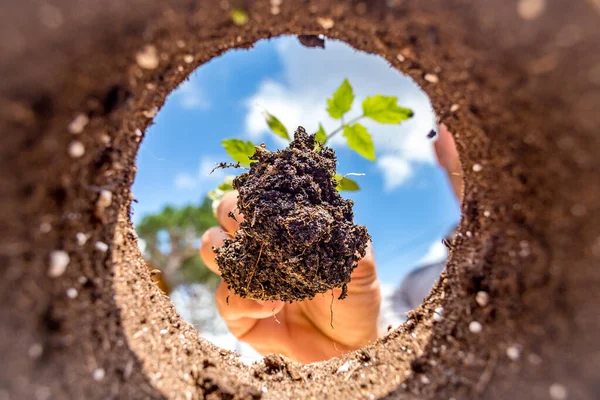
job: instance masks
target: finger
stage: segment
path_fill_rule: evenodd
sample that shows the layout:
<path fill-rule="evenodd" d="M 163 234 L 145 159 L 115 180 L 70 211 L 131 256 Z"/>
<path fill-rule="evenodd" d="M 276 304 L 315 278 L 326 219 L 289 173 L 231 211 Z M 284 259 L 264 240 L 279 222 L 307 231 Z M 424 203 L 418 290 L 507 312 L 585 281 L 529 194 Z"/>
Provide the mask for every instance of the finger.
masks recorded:
<path fill-rule="evenodd" d="M 245 319 L 260 319 L 272 317 L 283 309 L 285 303 L 280 301 L 267 301 L 261 302 L 249 299 L 243 298 L 230 291 L 223 281 L 219 286 L 216 293 L 216 301 L 218 309 L 221 315 L 226 322 L 230 322 Z M 240 329 L 239 324 L 236 324 L 238 330 Z"/>
<path fill-rule="evenodd" d="M 224 228 L 226 232 L 231 233 L 235 232 L 240 228 L 238 223 L 243 221 L 243 216 L 239 212 L 237 208 L 237 201 L 238 191 L 232 191 L 225 194 L 222 199 L 217 208 L 217 218 L 220 225 Z M 233 212 L 235 216 L 235 219 L 230 216 L 230 212 Z"/>
<path fill-rule="evenodd" d="M 222 246 L 225 239 L 229 237 L 227 233 L 220 227 L 211 227 L 202 236 L 200 250 L 200 255 L 205 265 L 212 271 L 219 275 L 218 266 L 215 260 L 216 255 L 212 247 L 218 248 Z"/>
<path fill-rule="evenodd" d="M 354 281 L 368 277 L 373 277 L 371 278 L 376 279 L 376 267 L 373 249 L 372 242 L 369 241 L 366 248 L 366 253 L 364 257 L 360 260 L 359 260 L 356 268 L 352 274 L 352 280 Z"/>
<path fill-rule="evenodd" d="M 456 145 L 454 139 L 445 124 L 439 124 L 439 135 L 438 139 L 434 144 L 435 153 L 439 164 L 450 174 L 460 172 L 460 164 Z"/>

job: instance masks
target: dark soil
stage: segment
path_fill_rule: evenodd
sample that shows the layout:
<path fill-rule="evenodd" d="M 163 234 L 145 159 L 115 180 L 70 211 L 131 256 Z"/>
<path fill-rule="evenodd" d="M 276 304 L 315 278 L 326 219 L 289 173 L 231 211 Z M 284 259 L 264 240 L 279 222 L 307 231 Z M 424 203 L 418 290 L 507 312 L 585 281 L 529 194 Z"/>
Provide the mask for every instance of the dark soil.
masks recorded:
<path fill-rule="evenodd" d="M 245 216 L 234 238 L 225 240 L 225 244 L 218 250 L 216 259 L 223 279 L 235 293 L 241 296 L 262 300 L 300 301 L 339 287 L 345 288 L 359 259 L 365 255 L 366 245 L 370 239 L 366 227 L 353 224 L 352 200 L 345 200 L 338 193 L 334 177 L 336 170 L 336 159 L 334 151 L 328 147 L 316 148 L 315 139 L 299 126 L 289 147 L 280 151 L 272 152 L 258 146 L 249 171 L 235 178 L 232 185 L 239 192 L 238 207 L 241 214 Z M 345 297 L 346 290 L 342 290 L 341 298 Z"/>

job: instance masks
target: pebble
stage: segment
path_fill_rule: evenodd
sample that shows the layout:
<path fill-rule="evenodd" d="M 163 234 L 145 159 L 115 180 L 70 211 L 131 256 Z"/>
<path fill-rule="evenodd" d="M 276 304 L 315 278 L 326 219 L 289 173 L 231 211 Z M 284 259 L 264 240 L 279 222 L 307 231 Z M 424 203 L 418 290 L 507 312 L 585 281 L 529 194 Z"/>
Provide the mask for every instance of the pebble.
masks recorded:
<path fill-rule="evenodd" d="M 437 75 L 429 73 L 428 73 L 424 75 L 424 79 L 428 82 L 433 83 L 437 83 L 439 82 L 439 78 Z"/>
<path fill-rule="evenodd" d="M 42 222 L 40 225 L 40 228 L 39 228 L 42 233 L 47 233 L 51 231 L 52 230 L 52 226 L 50 223 L 46 222 Z"/>
<path fill-rule="evenodd" d="M 50 253 L 50 264 L 48 272 L 48 276 L 52 278 L 56 278 L 61 276 L 65 271 L 70 261 L 70 257 L 69 257 L 68 253 L 62 250 L 57 250 Z"/>
<path fill-rule="evenodd" d="M 539 17 L 543 12 L 545 8 L 546 4 L 546 0 L 519 0 L 517 7 L 517 11 L 520 17 L 525 20 L 533 20 Z"/>
<path fill-rule="evenodd" d="M 460 105 L 456 104 L 453 104 L 450 108 L 450 112 L 454 113 L 455 112 L 460 108 Z"/>
<path fill-rule="evenodd" d="M 68 131 L 73 134 L 80 134 L 84 129 L 87 124 L 88 124 L 89 120 L 88 116 L 82 113 L 80 113 L 69 123 L 68 127 Z"/>
<path fill-rule="evenodd" d="M 476 163 L 472 166 L 472 170 L 475 172 L 479 172 L 482 171 L 483 167 L 481 164 L 477 163 Z"/>
<path fill-rule="evenodd" d="M 85 153 L 85 148 L 83 144 L 79 141 L 74 141 L 70 143 L 68 150 L 69 155 L 73 158 L 78 158 L 82 157 Z"/>
<path fill-rule="evenodd" d="M 78 295 L 78 293 L 77 289 L 73 288 L 68 288 L 66 292 L 67 297 L 71 299 L 75 299 Z"/>
<path fill-rule="evenodd" d="M 92 376 L 95 381 L 100 381 L 104 379 L 105 375 L 105 370 L 102 368 L 98 368 L 93 371 Z"/>
<path fill-rule="evenodd" d="M 337 370 L 336 372 L 337 374 L 342 373 L 349 371 L 351 364 L 351 362 L 349 361 L 347 361 L 341 365 Z"/>
<path fill-rule="evenodd" d="M 441 307 L 437 307 L 434 311 L 433 317 L 434 321 L 438 322 L 442 320 L 443 318 L 443 316 L 444 308 L 440 306 Z"/>
<path fill-rule="evenodd" d="M 317 20 L 317 22 L 323 29 L 328 30 L 333 28 L 335 24 L 332 18 L 326 17 L 318 17 Z"/>
<path fill-rule="evenodd" d="M 146 45 L 143 49 L 136 54 L 136 61 L 139 67 L 150 70 L 156 69 L 159 65 L 159 59 L 157 50 L 155 46 L 151 45 Z"/>
<path fill-rule="evenodd" d="M 99 251 L 104 252 L 108 251 L 109 246 L 105 243 L 101 241 L 97 241 L 95 244 L 95 248 Z"/>
<path fill-rule="evenodd" d="M 88 238 L 87 235 L 81 232 L 78 232 L 75 236 L 77 244 L 80 246 L 82 246 L 86 244 Z"/>
<path fill-rule="evenodd" d="M 472 321 L 469 325 L 469 331 L 472 333 L 481 333 L 483 328 L 481 323 L 480 323 L 476 321 Z"/>
<path fill-rule="evenodd" d="M 489 295 L 487 292 L 483 291 L 479 291 L 476 295 L 476 301 L 479 306 L 484 307 L 488 305 L 489 301 Z"/>
<path fill-rule="evenodd" d="M 549 388 L 549 393 L 551 398 L 555 400 L 563 400 L 567 398 L 568 392 L 567 394 L 567 389 L 562 385 L 558 383 L 553 383 Z"/>
<path fill-rule="evenodd" d="M 422 375 L 420 379 L 423 384 L 429 384 L 430 382 L 429 378 L 427 376 L 423 375 Z"/>
<path fill-rule="evenodd" d="M 187 54 L 183 56 L 183 61 L 188 64 L 191 64 L 194 60 L 194 56 L 190 54 Z"/>
<path fill-rule="evenodd" d="M 519 347 L 512 345 L 514 346 L 509 346 L 506 350 L 506 354 L 509 359 L 513 361 L 517 361 L 520 357 L 521 355 L 521 351 Z"/>
<path fill-rule="evenodd" d="M 33 359 L 35 359 L 41 356 L 43 352 L 43 347 L 42 345 L 38 343 L 35 343 L 29 348 L 28 353 L 29 357 Z"/>
<path fill-rule="evenodd" d="M 483 217 L 489 218 L 491 216 L 491 212 L 487 210 L 485 211 L 484 211 L 483 215 L 485 216 Z"/>
<path fill-rule="evenodd" d="M 102 190 L 96 203 L 97 207 L 106 208 L 110 206 L 112 202 L 112 192 L 111 192 L 107 190 Z"/>
<path fill-rule="evenodd" d="M 143 116 L 149 119 L 154 117 L 157 113 L 158 112 L 158 108 L 156 107 L 151 108 L 151 109 L 143 111 L 143 113 L 141 114 L 145 115 Z M 137 137 L 137 134 L 136 135 Z"/>

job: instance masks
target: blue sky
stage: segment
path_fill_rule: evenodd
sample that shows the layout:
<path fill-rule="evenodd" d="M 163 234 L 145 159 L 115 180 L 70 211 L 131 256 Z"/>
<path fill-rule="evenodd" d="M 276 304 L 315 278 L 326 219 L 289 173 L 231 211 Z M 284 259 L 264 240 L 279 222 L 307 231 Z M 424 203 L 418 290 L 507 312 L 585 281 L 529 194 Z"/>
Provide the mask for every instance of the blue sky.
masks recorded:
<path fill-rule="evenodd" d="M 329 118 L 326 112 L 326 100 L 346 77 L 354 87 L 356 107 L 348 115 L 348 119 L 358 114 L 363 97 L 378 94 L 398 96 L 400 105 L 415 109 L 415 118 L 399 126 L 365 123 L 373 137 L 377 156 L 376 162 L 370 162 L 347 148 L 341 134 L 330 142 L 338 154 L 338 171 L 343 174 L 351 172 L 367 174 L 356 179 L 363 189 L 359 192 L 342 194 L 355 200 L 355 222 L 366 225 L 373 238 L 379 274 L 384 284 L 396 285 L 403 275 L 419 264 L 444 258 L 445 251 L 439 239 L 459 220 L 459 209 L 444 175 L 436 165 L 431 142 L 425 137 L 434 124 L 434 116 L 426 96 L 413 81 L 391 68 L 387 62 L 379 57 L 356 51 L 341 42 L 327 41 L 325 50 L 302 47 L 293 36 L 258 42 L 254 49 L 231 51 L 199 68 L 170 96 L 147 133 L 138 155 L 138 171 L 133 190 L 139 203 L 134 205 L 134 223 L 145 214 L 158 211 L 167 203 L 178 205 L 197 203 L 227 175 L 236 171 L 221 171 L 208 175 L 216 162 L 230 160 L 220 144 L 221 139 L 237 137 L 266 143 L 269 148 L 284 147 L 284 143 L 269 132 L 260 110 L 263 106 L 281 120 L 291 132 L 300 124 L 310 132 L 314 132 L 321 121 L 328 132 L 337 127 L 338 122 Z"/>

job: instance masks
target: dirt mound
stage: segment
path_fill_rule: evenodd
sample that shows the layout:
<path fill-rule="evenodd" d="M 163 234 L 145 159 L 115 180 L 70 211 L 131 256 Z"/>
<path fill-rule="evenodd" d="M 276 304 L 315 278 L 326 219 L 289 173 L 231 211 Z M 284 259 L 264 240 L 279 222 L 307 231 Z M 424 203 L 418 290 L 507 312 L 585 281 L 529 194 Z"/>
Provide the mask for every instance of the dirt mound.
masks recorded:
<path fill-rule="evenodd" d="M 365 227 L 353 224 L 352 201 L 343 199 L 335 188 L 336 159 L 334 151 L 326 147 L 317 147 L 313 136 L 309 136 L 303 128 L 299 126 L 289 147 L 281 151 L 271 152 L 258 146 L 249 171 L 235 178 L 232 185 L 239 192 L 238 209 L 245 218 L 233 239 L 227 239 L 222 247 L 218 249 L 216 259 L 225 282 L 240 296 L 263 300 L 274 300 L 291 301 L 309 298 L 337 287 L 345 287 L 359 259 L 364 256 L 367 242 L 370 238 Z M 340 298 L 346 297 L 344 289 Z"/>

